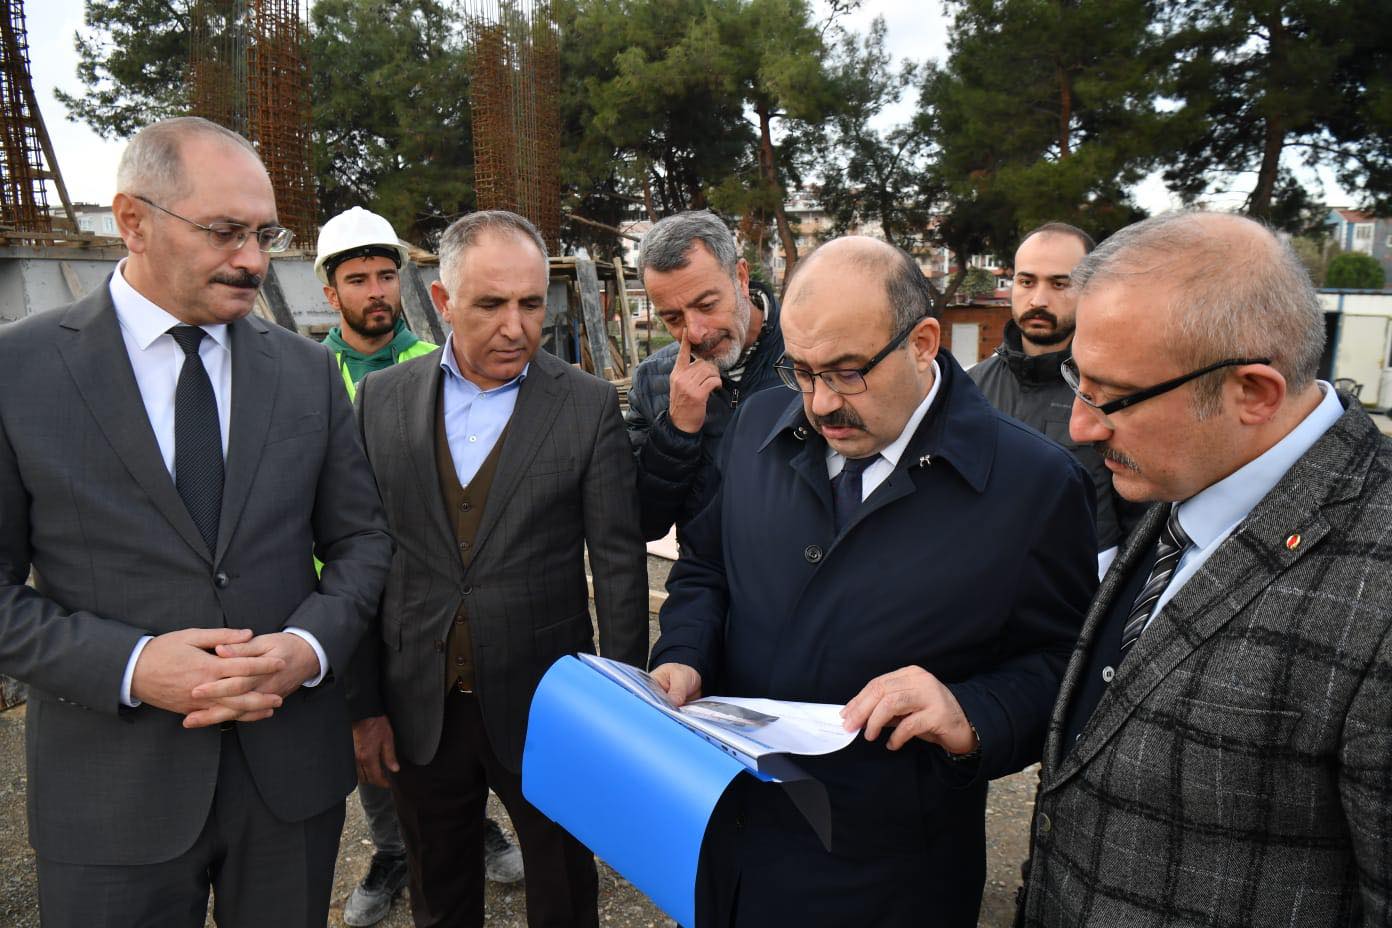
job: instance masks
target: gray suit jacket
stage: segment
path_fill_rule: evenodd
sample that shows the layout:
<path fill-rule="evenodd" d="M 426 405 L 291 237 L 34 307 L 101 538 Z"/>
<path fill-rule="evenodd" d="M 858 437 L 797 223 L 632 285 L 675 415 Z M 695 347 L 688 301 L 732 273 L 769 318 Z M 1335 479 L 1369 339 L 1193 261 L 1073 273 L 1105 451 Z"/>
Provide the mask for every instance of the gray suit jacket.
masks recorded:
<path fill-rule="evenodd" d="M 1131 568 L 1156 541 L 1166 508 L 1153 507 L 1104 580 L 1063 683 L 1045 749 L 1022 923 L 1029 926 L 1209 926 L 1387 926 L 1392 921 L 1392 445 L 1355 403 L 1285 476 L 1178 592 L 1133 647 L 1071 751 L 1062 744 L 1063 722 L 1097 628 Z"/>
<path fill-rule="evenodd" d="M 359 386 L 357 404 L 364 444 L 379 486 L 397 548 L 382 601 L 376 633 L 364 640 L 350 678 L 350 706 L 354 719 L 386 714 L 393 725 L 398 753 L 417 765 L 431 761 L 440 743 L 446 679 L 445 644 L 454 615 L 462 607 L 469 618 L 477 695 L 492 746 L 503 763 L 519 771 L 530 699 L 542 674 L 560 655 L 594 649 L 583 555 L 588 549 L 601 648 L 606 656 L 643 666 L 648 644 L 645 555 L 639 531 L 633 460 L 613 386 L 539 351 L 521 385 L 487 500 L 470 568 L 466 571 L 444 510 L 435 453 L 436 413 L 443 372 L 438 354 L 414 359 L 368 376 Z"/>
<path fill-rule="evenodd" d="M 392 548 L 333 358 L 322 346 L 251 317 L 231 324 L 231 425 L 218 547 L 211 558 L 163 462 L 133 374 L 107 288 L 79 302 L 0 328 L 0 670 L 32 685 L 27 726 L 29 837 L 40 856 L 74 863 L 131 865 L 169 860 L 190 847 L 204 825 L 214 792 L 223 737 L 216 729 L 184 730 L 178 715 L 149 706 L 127 709 L 118 705 L 123 673 L 138 638 L 191 627 L 251 628 L 259 634 L 298 625 L 318 637 L 334 670 L 345 668 L 377 601 Z M 343 689 L 331 676 L 316 688 L 297 691 L 268 720 L 237 726 L 241 743 L 262 797 L 276 816 L 294 822 L 326 810 L 353 788 L 354 773 Z M 327 564 L 317 587 L 312 552 Z M 36 585 L 25 586 L 32 565 Z"/>

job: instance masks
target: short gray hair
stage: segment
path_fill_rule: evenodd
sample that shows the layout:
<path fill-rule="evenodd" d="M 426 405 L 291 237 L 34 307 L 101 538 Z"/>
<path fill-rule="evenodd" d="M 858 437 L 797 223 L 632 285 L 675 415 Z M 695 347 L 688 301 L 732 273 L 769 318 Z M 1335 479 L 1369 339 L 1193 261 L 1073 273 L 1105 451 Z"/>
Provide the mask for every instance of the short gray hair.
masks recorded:
<path fill-rule="evenodd" d="M 439 240 L 438 251 L 441 278 L 447 290 L 451 290 L 465 250 L 477 244 L 480 238 L 487 233 L 503 235 L 519 235 L 531 241 L 545 263 L 548 255 L 544 240 L 535 226 L 523 216 L 505 210 L 486 210 L 468 214 L 456 220 L 447 227 Z"/>
<path fill-rule="evenodd" d="M 639 277 L 649 269 L 659 272 L 667 272 L 688 266 L 691 248 L 699 241 L 712 254 L 723 271 L 730 276 L 735 276 L 740 255 L 733 235 L 721 219 L 708 210 L 678 212 L 657 222 L 642 238 L 639 255 Z"/>
<path fill-rule="evenodd" d="M 1273 367 L 1283 375 L 1292 394 L 1305 390 L 1316 378 L 1326 342 L 1323 312 L 1308 273 L 1286 241 L 1255 220 L 1234 215 L 1190 211 L 1165 213 L 1132 225 L 1113 234 L 1075 268 L 1071 277 L 1080 294 L 1099 284 L 1135 280 L 1136 285 L 1149 286 L 1158 281 L 1170 281 L 1175 294 L 1166 340 L 1181 363 L 1192 369 L 1229 358 L 1270 358 Z M 1201 419 L 1218 409 L 1222 379 L 1202 378 L 1195 391 L 1195 412 Z"/>
<path fill-rule="evenodd" d="M 261 163 L 256 149 L 246 138 L 216 123 L 200 117 L 176 117 L 151 124 L 138 132 L 126 146 L 118 164 L 117 175 L 117 191 L 132 196 L 141 195 L 162 199 L 178 199 L 187 194 L 192 187 L 182 159 L 182 147 L 190 139 L 200 137 L 220 140 L 245 150 Z"/>

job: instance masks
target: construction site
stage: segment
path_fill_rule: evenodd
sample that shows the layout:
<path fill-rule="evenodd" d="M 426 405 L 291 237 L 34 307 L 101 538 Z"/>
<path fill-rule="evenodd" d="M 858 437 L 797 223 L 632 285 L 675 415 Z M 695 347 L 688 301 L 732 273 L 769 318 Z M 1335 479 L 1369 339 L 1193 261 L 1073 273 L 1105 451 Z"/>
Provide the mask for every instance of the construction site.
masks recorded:
<path fill-rule="evenodd" d="M 271 179 L 281 224 L 295 232 L 295 246 L 274 258 L 257 302 L 257 312 L 268 320 L 318 339 L 339 321 L 312 270 L 319 219 L 312 162 L 308 4 L 301 0 L 194 0 L 188 7 L 190 43 L 185 89 L 191 115 L 202 116 L 244 135 L 257 149 Z M 0 80 L 0 320 L 12 321 L 80 298 L 100 286 L 126 251 L 116 235 L 82 230 L 33 89 L 23 0 L 6 0 Z M 479 209 L 509 209 L 528 217 L 540 229 L 552 255 L 560 251 L 559 113 L 555 90 L 559 81 L 558 34 L 547 3 L 508 4 L 470 0 L 465 6 L 475 72 L 472 76 L 477 199 Z M 583 257 L 554 257 L 543 348 L 623 385 L 639 354 L 627 292 L 634 284 L 619 261 L 596 261 Z M 404 310 L 410 327 L 423 338 L 440 344 L 445 336 L 427 295 L 439 267 L 433 254 L 413 248 L 413 262 L 402 271 Z"/>
<path fill-rule="evenodd" d="M 541 348 L 614 383 L 624 401 L 635 368 L 651 346 L 655 320 L 637 311 L 643 288 L 619 256 L 562 255 L 560 32 L 548 0 L 452 0 L 463 10 L 470 53 L 474 185 L 477 209 L 507 209 L 527 217 L 540 231 L 552 256 Z M 279 222 L 296 233 L 290 250 L 273 255 L 253 311 L 273 324 L 321 341 L 340 320 L 316 275 L 314 245 L 323 218 L 315 183 L 309 0 L 187 0 L 189 51 L 183 71 L 188 114 L 205 117 L 244 136 L 258 151 L 273 185 Z M 24 0 L 3 0 L 0 43 L 0 325 L 65 305 L 101 289 L 127 251 L 112 229 L 86 229 L 70 195 L 34 87 Z M 0 927 L 40 925 L 35 859 L 26 827 L 25 692 L 23 685 L 0 676 Z M 1038 777 L 1038 765 L 992 783 L 986 809 L 987 875 L 979 926 L 999 928 L 1012 924 Z M 430 286 L 440 278 L 437 255 L 412 246 L 411 259 L 400 271 L 403 312 L 408 327 L 422 339 L 443 345 L 447 333 L 430 300 Z M 350 800 L 335 874 L 329 925 L 341 925 L 345 900 L 368 869 L 373 849 L 360 805 Z M 621 928 L 675 925 L 648 898 L 609 867 L 599 867 L 600 922 Z M 487 884 L 487 924 L 510 928 L 527 924 L 524 885 Z M 650 638 L 656 640 L 665 582 L 677 549 L 670 538 L 649 546 Z M 992 306 L 983 317 L 958 316 L 958 337 L 994 347 L 1010 307 Z M 400 928 L 412 924 L 409 904 L 397 898 L 381 926 Z M 489 815 L 507 822 L 496 796 L 490 798 Z M 1342 296 L 1331 313 L 1346 312 Z M 1337 373 L 1342 354 L 1330 362 Z"/>

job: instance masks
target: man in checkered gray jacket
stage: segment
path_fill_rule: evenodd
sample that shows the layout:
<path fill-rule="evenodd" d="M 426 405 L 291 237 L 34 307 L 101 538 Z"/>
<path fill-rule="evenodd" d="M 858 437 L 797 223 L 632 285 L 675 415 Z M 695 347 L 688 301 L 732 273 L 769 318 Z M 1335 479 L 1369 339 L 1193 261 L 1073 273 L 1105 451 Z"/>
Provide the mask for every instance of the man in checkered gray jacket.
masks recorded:
<path fill-rule="evenodd" d="M 1064 679 L 1047 739 L 1019 924 L 1026 926 L 1127 926 L 1384 926 L 1392 924 L 1392 448 L 1355 401 L 1315 378 L 1325 344 L 1323 315 L 1306 273 L 1288 247 L 1258 223 L 1231 215 L 1190 213 L 1162 215 L 1120 231 L 1084 260 L 1072 277 L 1081 290 L 1073 355 L 1063 372 L 1077 394 L 1070 425 L 1074 440 L 1096 443 L 1123 498 L 1154 502 L 1102 582 Z"/>

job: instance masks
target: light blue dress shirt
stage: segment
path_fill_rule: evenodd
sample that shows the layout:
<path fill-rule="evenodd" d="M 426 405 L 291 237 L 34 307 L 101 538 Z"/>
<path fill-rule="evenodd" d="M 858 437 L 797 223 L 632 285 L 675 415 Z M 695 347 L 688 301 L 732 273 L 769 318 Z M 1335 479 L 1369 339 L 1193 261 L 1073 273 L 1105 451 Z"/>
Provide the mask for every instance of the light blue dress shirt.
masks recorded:
<path fill-rule="evenodd" d="M 527 376 L 530 364 L 526 365 L 518 376 L 501 386 L 484 391 L 461 374 L 453 349 L 453 332 L 447 336 L 441 355 L 441 366 L 445 372 L 443 400 L 445 434 L 460 486 L 467 487 L 491 452 L 514 412 L 520 385 Z"/>
<path fill-rule="evenodd" d="M 1162 593 L 1147 625 L 1159 614 L 1166 604 L 1294 465 L 1334 424 L 1343 414 L 1344 410 L 1333 388 L 1321 380 L 1318 384 L 1323 394 L 1322 400 L 1301 423 L 1266 452 L 1228 476 L 1178 505 L 1178 520 L 1192 543 L 1182 556 L 1172 581 Z"/>

